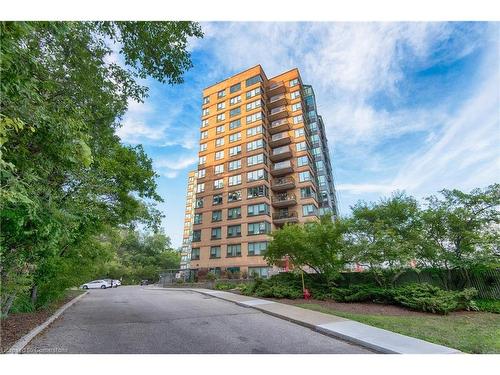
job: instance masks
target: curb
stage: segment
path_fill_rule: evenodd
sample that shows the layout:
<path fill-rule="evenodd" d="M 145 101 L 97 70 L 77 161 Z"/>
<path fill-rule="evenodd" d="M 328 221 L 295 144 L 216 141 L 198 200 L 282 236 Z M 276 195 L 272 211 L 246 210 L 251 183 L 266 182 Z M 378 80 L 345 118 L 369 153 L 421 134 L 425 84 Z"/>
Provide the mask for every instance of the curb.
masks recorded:
<path fill-rule="evenodd" d="M 228 298 L 224 298 L 224 294 L 229 292 L 205 290 L 198 290 L 191 288 L 186 290 L 213 297 L 230 302 L 234 303 L 240 306 L 255 309 L 267 314 L 308 328 L 316 332 L 360 346 L 382 354 L 465 354 L 456 349 L 432 343 L 426 341 L 368 325 L 351 320 L 342 318 L 338 318 L 339 320 L 324 324 L 314 324 L 291 317 L 283 314 L 270 311 L 264 306 L 277 303 L 269 300 L 255 299 L 247 301 L 235 301 Z M 175 288 L 150 288 L 158 290 L 178 290 Z"/>
<path fill-rule="evenodd" d="M 74 298 L 70 301 L 61 307 L 48 319 L 43 323 L 33 329 L 13 344 L 5 354 L 20 354 L 23 348 L 28 345 L 31 340 L 32 340 L 40 333 L 45 329 L 55 320 L 67 309 L 74 304 L 79 300 L 89 293 L 87 290 L 86 292 Z"/>

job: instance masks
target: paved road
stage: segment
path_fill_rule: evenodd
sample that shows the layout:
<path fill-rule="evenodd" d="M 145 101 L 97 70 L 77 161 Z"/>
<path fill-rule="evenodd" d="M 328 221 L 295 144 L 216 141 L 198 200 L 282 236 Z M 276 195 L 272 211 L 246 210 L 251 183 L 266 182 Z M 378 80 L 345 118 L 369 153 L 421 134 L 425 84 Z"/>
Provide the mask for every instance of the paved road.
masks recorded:
<path fill-rule="evenodd" d="M 368 350 L 318 333 L 306 328 L 263 313 L 259 311 L 189 291 L 174 291 L 150 290 L 141 287 L 124 286 L 114 289 L 94 290 L 70 308 L 43 333 L 35 338 L 23 351 L 29 353 L 223 353 L 370 353 Z"/>

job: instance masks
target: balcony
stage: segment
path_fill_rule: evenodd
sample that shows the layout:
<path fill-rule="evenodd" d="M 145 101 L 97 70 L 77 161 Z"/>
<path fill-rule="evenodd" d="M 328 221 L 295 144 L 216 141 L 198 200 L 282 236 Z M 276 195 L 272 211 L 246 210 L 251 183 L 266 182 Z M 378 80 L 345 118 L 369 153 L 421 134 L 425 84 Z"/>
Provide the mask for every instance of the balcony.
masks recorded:
<path fill-rule="evenodd" d="M 292 173 L 293 171 L 293 165 L 290 160 L 280 162 L 276 163 L 272 166 L 271 173 L 272 176 L 277 177 Z"/>
<path fill-rule="evenodd" d="M 269 100 L 268 108 L 273 108 L 277 106 L 281 106 L 286 105 L 286 101 L 287 102 L 285 94 L 280 94 L 272 96 Z"/>
<path fill-rule="evenodd" d="M 283 147 L 273 148 L 269 157 L 272 162 L 277 162 L 282 161 L 288 159 L 292 157 L 292 152 L 290 146 L 281 146 Z"/>
<path fill-rule="evenodd" d="M 298 215 L 296 211 L 289 212 L 287 211 L 282 211 L 284 212 L 279 212 L 275 213 L 272 215 L 273 223 L 276 225 L 282 225 L 286 223 L 298 223 Z"/>
<path fill-rule="evenodd" d="M 282 81 L 278 81 L 280 82 L 271 82 L 271 84 L 268 88 L 267 90 L 269 95 L 272 96 L 286 92 L 286 88 L 284 82 Z"/>
<path fill-rule="evenodd" d="M 276 192 L 294 189 L 296 185 L 295 184 L 295 180 L 294 178 L 289 176 L 290 177 L 285 177 L 277 178 L 272 180 L 271 189 L 272 190 Z"/>
<path fill-rule="evenodd" d="M 272 135 L 270 140 L 269 141 L 269 145 L 272 149 L 277 147 L 286 145 L 291 143 L 291 139 L 288 133 L 289 132 L 284 132 L 280 133 L 277 133 Z"/>
<path fill-rule="evenodd" d="M 282 193 L 272 197 L 272 203 L 273 207 L 277 208 L 282 207 L 287 207 L 292 206 L 297 204 L 297 202 L 296 198 L 294 194 L 284 194 Z"/>
<path fill-rule="evenodd" d="M 288 111 L 286 106 L 281 106 L 271 109 L 269 116 L 269 120 L 272 121 L 288 117 Z"/>
<path fill-rule="evenodd" d="M 282 119 L 276 120 L 272 122 L 269 128 L 269 130 L 270 134 L 274 134 L 285 131 L 290 130 L 291 127 L 289 122 L 288 119 L 284 118 Z"/>

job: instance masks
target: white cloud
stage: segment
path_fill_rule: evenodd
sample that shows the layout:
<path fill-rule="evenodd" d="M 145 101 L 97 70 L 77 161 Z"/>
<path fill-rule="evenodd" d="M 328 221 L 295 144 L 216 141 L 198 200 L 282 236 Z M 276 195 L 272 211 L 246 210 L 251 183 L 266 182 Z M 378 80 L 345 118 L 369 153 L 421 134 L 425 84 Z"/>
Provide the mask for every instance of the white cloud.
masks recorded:
<path fill-rule="evenodd" d="M 177 157 L 159 157 L 155 158 L 154 163 L 155 169 L 159 171 L 160 175 L 172 179 L 177 177 L 181 171 L 197 163 L 198 159 L 196 155 L 182 155 Z"/>
<path fill-rule="evenodd" d="M 375 184 L 364 183 L 360 184 L 338 184 L 335 189 L 339 192 L 347 191 L 348 192 L 355 195 L 359 195 L 367 193 L 377 193 L 381 194 L 386 195 L 396 190 L 397 190 L 395 186 L 391 184 Z"/>

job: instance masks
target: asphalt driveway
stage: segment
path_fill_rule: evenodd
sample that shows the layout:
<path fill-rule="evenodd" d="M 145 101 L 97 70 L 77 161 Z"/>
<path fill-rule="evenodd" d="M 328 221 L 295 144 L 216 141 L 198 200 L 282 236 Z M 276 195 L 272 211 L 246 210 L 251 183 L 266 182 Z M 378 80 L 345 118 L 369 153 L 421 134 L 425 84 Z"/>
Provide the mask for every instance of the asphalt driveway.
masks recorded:
<path fill-rule="evenodd" d="M 137 286 L 123 286 L 115 289 L 93 290 L 70 308 L 45 331 L 34 339 L 22 352 L 27 353 L 169 353 L 173 354 L 226 353 L 343 353 L 372 353 L 366 349 L 326 336 L 290 322 L 268 315 L 256 310 L 193 292 L 180 290 L 176 291 L 153 290 Z"/>

